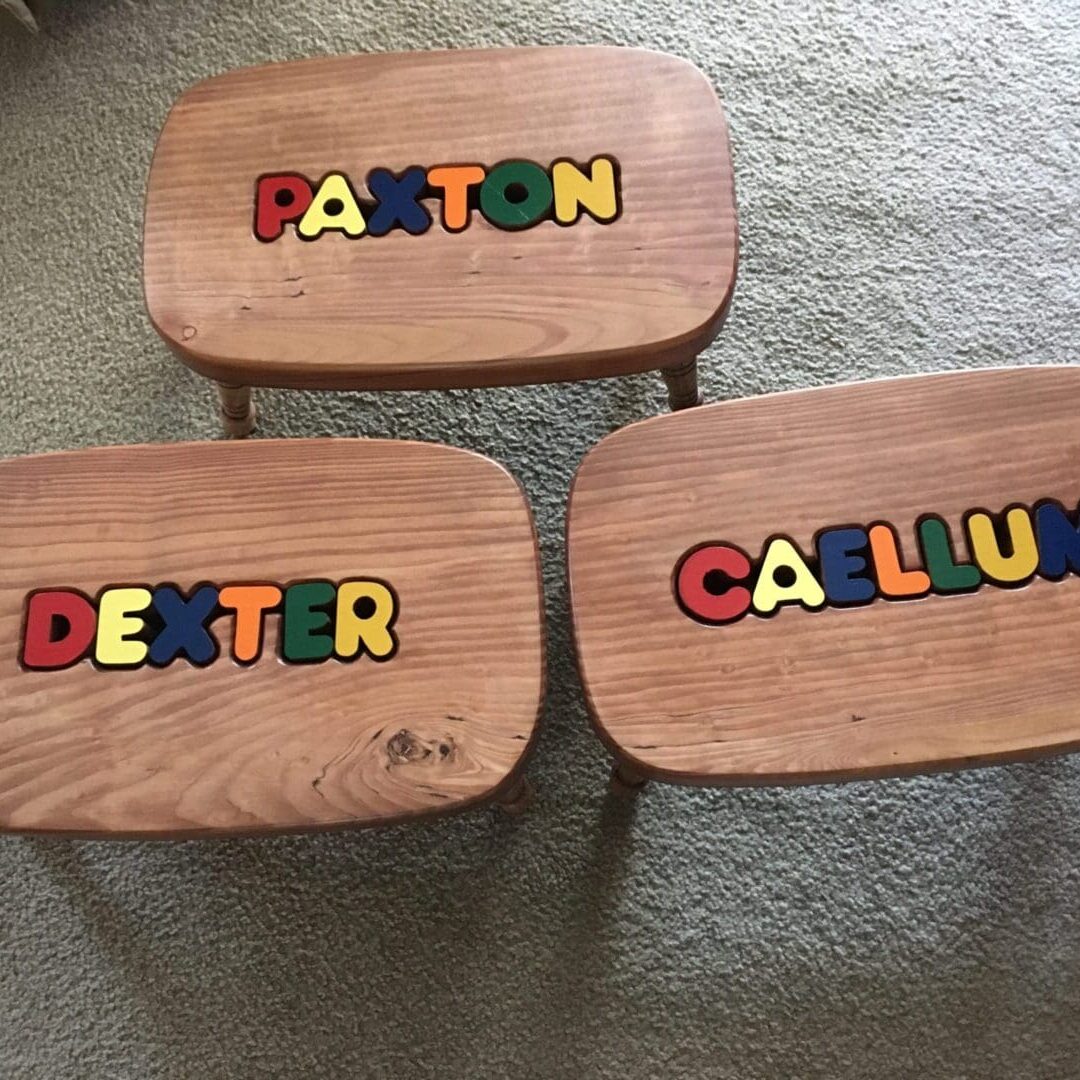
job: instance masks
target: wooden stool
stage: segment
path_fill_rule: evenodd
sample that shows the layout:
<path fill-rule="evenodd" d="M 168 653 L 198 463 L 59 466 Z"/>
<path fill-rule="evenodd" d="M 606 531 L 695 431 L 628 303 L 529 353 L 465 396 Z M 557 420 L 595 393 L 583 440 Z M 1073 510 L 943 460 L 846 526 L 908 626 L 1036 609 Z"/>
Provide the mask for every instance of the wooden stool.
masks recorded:
<path fill-rule="evenodd" d="M 577 47 L 500 49 L 319 58 L 240 70 L 203 81 L 180 96 L 163 127 L 149 175 L 144 230 L 144 284 L 149 315 L 161 336 L 186 364 L 219 383 L 225 430 L 240 437 L 252 430 L 252 385 L 331 389 L 441 389 L 583 379 L 662 369 L 673 409 L 699 403 L 695 357 L 719 332 L 734 285 L 738 245 L 731 162 L 725 121 L 711 85 L 692 64 L 635 48 Z"/>
<path fill-rule="evenodd" d="M 438 445 L 371 440 L 301 440 L 109 448 L 0 461 L 0 830 L 149 838 L 273 832 L 401 822 L 495 800 L 517 811 L 526 801 L 521 767 L 534 736 L 543 683 L 542 606 L 537 549 L 529 510 L 520 487 L 501 467 L 478 455 Z"/>
<path fill-rule="evenodd" d="M 1028 368 L 915 377 L 741 400 L 645 421 L 610 435 L 585 458 L 573 486 L 568 523 L 569 578 L 581 675 L 597 729 L 620 763 L 615 783 L 632 791 L 646 778 L 693 784 L 787 784 L 886 776 L 1012 761 L 1080 747 L 1080 534 L 1080 432 L 1076 420 L 1080 373 L 1076 368 Z"/>

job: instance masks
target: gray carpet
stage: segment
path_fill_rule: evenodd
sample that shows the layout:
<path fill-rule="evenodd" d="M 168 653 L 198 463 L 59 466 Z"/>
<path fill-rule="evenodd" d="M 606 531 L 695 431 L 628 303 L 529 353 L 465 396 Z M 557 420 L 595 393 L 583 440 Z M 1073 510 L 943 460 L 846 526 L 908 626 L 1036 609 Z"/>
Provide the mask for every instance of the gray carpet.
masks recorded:
<path fill-rule="evenodd" d="M 1080 759 L 933 778 L 810 789 L 727 792 L 655 787 L 632 808 L 605 798 L 606 757 L 589 729 L 568 645 L 562 510 L 575 463 L 604 432 L 662 409 L 660 380 L 643 377 L 603 383 L 439 394 L 262 394 L 264 436 L 356 434 L 442 439 L 494 455 L 522 478 L 539 516 L 548 600 L 551 677 L 544 732 L 531 767 L 539 802 L 518 824 L 482 811 L 421 828 L 260 841 L 167 845 L 0 840 L 0 1077 L 118 1077 L 581 1078 L 1068 1078 L 1080 1075 Z M 1071 0 L 1035 4 L 748 0 L 738 5 L 542 0 L 320 0 L 74 1 L 55 5 L 43 36 L 0 34 L 0 454 L 101 444 L 217 437 L 207 385 L 167 356 L 144 315 L 138 271 L 142 190 L 155 137 L 171 100 L 193 80 L 238 65 L 316 53 L 490 44 L 610 42 L 655 46 L 692 59 L 716 82 L 732 122 L 743 238 L 741 274 L 728 327 L 703 365 L 710 399 L 896 373 L 1011 363 L 1079 360 L 1080 12 Z"/>

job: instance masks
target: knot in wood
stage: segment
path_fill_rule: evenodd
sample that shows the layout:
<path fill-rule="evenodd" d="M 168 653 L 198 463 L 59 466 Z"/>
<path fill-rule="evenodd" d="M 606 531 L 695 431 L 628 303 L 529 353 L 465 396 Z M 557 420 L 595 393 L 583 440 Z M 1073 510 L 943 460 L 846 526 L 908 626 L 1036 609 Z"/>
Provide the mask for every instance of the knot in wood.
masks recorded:
<path fill-rule="evenodd" d="M 405 729 L 401 729 L 389 739 L 387 746 L 388 755 L 392 764 L 400 764 L 422 760 L 430 756 L 431 750 L 413 733 Z"/>

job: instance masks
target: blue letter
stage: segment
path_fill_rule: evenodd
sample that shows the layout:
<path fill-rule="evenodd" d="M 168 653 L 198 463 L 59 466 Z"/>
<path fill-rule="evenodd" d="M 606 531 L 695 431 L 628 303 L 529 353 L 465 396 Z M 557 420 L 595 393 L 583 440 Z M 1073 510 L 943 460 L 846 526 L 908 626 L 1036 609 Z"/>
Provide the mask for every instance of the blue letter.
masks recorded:
<path fill-rule="evenodd" d="M 369 176 L 367 183 L 372 194 L 379 199 L 379 203 L 367 223 L 367 232 L 373 236 L 384 236 L 398 221 L 409 234 L 416 235 L 426 232 L 431 224 L 431 218 L 426 208 L 417 202 L 426 182 L 425 170 L 415 166 L 405 171 L 399 180 L 387 169 L 374 169 Z"/>
<path fill-rule="evenodd" d="M 216 643 L 206 629 L 205 624 L 217 608 L 219 592 L 215 586 L 206 585 L 199 588 L 187 602 L 176 589 L 170 586 L 162 586 L 155 591 L 152 602 L 153 607 L 165 622 L 149 651 L 149 662 L 157 666 L 165 666 L 183 651 L 193 664 L 201 666 L 209 664 L 216 658 L 218 651 Z"/>
<path fill-rule="evenodd" d="M 856 553 L 867 549 L 869 541 L 867 532 L 860 528 L 842 528 L 825 531 L 819 535 L 817 544 L 821 578 L 829 603 L 836 605 L 852 605 L 868 603 L 873 599 L 876 591 L 874 582 L 866 577 L 858 577 L 867 569 L 867 559 L 861 554 Z"/>
<path fill-rule="evenodd" d="M 1036 530 L 1040 555 L 1039 572 L 1042 576 L 1053 579 L 1062 578 L 1069 569 L 1074 573 L 1080 573 L 1080 534 L 1060 505 L 1053 502 L 1043 502 L 1035 510 Z"/>

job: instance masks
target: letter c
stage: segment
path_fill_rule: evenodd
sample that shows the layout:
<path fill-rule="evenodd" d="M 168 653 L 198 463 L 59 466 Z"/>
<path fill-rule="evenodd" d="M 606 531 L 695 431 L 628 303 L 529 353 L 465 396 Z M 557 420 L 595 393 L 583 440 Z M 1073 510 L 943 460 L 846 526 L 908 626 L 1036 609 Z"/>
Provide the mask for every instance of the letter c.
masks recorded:
<path fill-rule="evenodd" d="M 747 580 L 751 572 L 751 562 L 746 553 L 735 547 L 723 544 L 710 544 L 690 550 L 682 557 L 675 570 L 675 590 L 678 603 L 690 617 L 707 624 L 720 624 L 732 622 L 742 617 L 750 608 L 751 594 L 748 588 L 730 583 Z"/>

